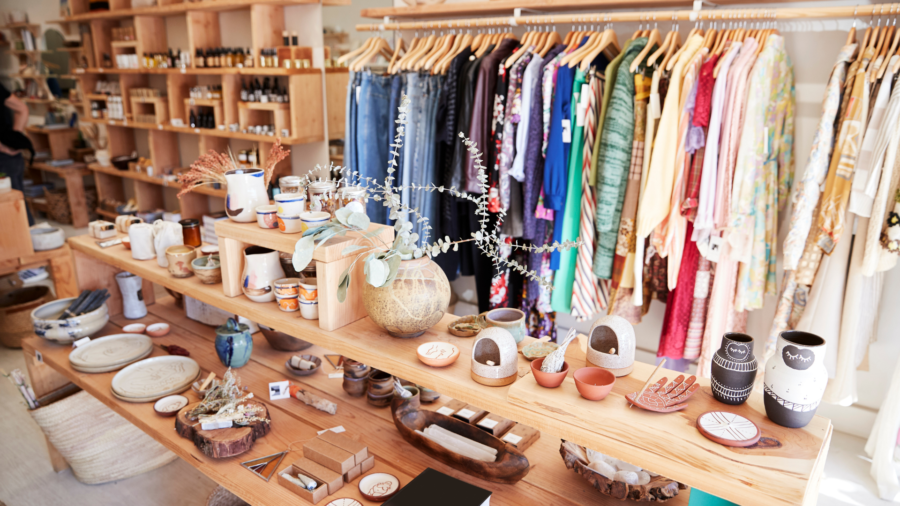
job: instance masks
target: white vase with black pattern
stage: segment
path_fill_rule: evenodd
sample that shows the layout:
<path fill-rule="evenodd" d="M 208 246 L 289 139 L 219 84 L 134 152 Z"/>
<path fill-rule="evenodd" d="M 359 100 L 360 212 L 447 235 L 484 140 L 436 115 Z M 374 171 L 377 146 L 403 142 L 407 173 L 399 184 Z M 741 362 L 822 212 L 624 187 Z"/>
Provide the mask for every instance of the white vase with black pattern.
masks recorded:
<path fill-rule="evenodd" d="M 753 338 L 749 335 L 738 333 L 726 333 L 723 337 L 720 349 L 714 354 L 711 369 L 711 385 L 713 397 L 720 402 L 731 405 L 738 405 L 744 403 L 752 391 L 758 367 L 757 361 L 753 352 Z"/>
<path fill-rule="evenodd" d="M 774 422 L 785 427 L 794 428 L 804 427 L 811 421 L 822 398 L 827 385 L 828 376 L 824 361 L 826 350 L 825 339 L 813 334 L 799 331 L 785 331 L 779 335 L 777 343 L 777 354 L 767 361 L 764 382 L 764 399 L 767 416 Z"/>

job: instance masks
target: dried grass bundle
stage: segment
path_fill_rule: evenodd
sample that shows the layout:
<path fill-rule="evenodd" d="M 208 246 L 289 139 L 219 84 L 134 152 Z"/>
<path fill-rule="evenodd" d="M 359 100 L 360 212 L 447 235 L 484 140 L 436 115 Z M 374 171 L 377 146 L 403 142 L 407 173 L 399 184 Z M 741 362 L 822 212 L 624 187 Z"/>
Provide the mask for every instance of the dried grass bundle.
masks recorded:
<path fill-rule="evenodd" d="M 211 149 L 191 164 L 189 171 L 179 176 L 178 181 L 183 185 L 177 196 L 179 197 L 191 191 L 198 186 L 217 183 L 228 185 L 224 174 L 231 170 L 241 169 L 229 146 L 228 153 L 218 153 Z M 270 151 L 264 169 L 264 186 L 268 187 L 277 164 L 289 156 L 290 151 L 282 147 L 280 139 L 276 139 Z"/>

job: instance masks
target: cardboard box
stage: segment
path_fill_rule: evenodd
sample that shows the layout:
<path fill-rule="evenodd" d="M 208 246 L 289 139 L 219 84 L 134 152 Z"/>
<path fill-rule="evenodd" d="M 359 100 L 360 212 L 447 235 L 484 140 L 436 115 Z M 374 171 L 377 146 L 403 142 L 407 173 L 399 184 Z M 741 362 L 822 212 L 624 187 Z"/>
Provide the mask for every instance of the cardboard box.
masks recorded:
<path fill-rule="evenodd" d="M 361 475 L 361 463 L 356 465 L 347 473 L 343 475 L 343 479 L 345 483 L 350 483 Z"/>
<path fill-rule="evenodd" d="M 315 504 L 319 502 L 329 495 L 327 485 L 321 482 L 316 489 L 311 492 L 291 482 L 283 476 L 284 470 L 277 475 L 278 483 L 310 503 Z M 294 468 L 288 468 L 292 470 Z"/>
<path fill-rule="evenodd" d="M 368 458 L 361 463 L 361 473 L 365 473 L 373 469 L 375 464 L 375 456 L 373 455 Z"/>
<path fill-rule="evenodd" d="M 295 473 L 301 473 L 314 479 L 318 482 L 323 483 L 327 486 L 328 494 L 333 494 L 342 488 L 343 484 L 342 475 L 334 472 L 305 457 L 296 461 L 291 465 Z"/>
<path fill-rule="evenodd" d="M 516 422 L 491 413 L 488 413 L 475 424 L 479 428 L 497 437 L 502 434 L 506 433 L 509 429 L 513 427 Z"/>
<path fill-rule="evenodd" d="M 356 465 L 354 455 L 346 450 L 343 450 L 321 439 L 316 438 L 304 443 L 304 456 L 309 459 L 341 475 L 347 473 L 350 469 Z"/>
<path fill-rule="evenodd" d="M 360 465 L 368 456 L 367 446 L 360 442 L 352 439 L 344 434 L 336 433 L 329 430 L 321 434 L 318 438 L 324 440 L 330 444 L 348 452 L 354 454 L 355 460 L 354 465 Z"/>

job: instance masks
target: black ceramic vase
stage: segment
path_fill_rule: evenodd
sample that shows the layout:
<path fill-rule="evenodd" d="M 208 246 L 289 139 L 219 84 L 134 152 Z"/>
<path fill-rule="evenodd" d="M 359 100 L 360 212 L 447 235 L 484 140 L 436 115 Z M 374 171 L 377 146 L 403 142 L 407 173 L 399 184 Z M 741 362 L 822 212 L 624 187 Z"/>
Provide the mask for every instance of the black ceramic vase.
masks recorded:
<path fill-rule="evenodd" d="M 727 333 L 723 336 L 721 348 L 714 355 L 711 370 L 711 385 L 714 398 L 720 402 L 731 405 L 738 405 L 744 403 L 752 391 L 758 367 L 753 351 L 753 338 L 745 334 L 735 333 Z"/>

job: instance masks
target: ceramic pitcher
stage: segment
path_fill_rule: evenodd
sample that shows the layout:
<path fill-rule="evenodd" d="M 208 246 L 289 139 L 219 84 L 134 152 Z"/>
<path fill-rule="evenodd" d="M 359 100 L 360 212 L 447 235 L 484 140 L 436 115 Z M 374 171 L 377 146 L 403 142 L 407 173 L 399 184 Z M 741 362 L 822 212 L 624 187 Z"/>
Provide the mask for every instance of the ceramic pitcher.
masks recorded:
<path fill-rule="evenodd" d="M 216 335 L 215 348 L 220 361 L 227 367 L 238 368 L 246 365 L 250 358 L 253 346 L 252 338 L 247 325 L 236 322 L 233 318 L 229 318 L 226 323 L 216 329 Z"/>
<path fill-rule="evenodd" d="M 244 250 L 245 261 L 241 281 L 241 287 L 244 294 L 254 302 L 270 302 L 275 300 L 273 285 L 274 281 L 285 277 L 279 258 L 279 253 L 274 250 L 257 246 L 251 246 Z"/>
<path fill-rule="evenodd" d="M 813 334 L 799 331 L 785 331 L 780 334 L 777 341 L 777 353 L 766 364 L 764 383 L 764 399 L 767 416 L 777 424 L 791 428 L 805 427 L 812 419 L 821 400 L 827 385 L 828 376 L 824 361 L 826 346 L 825 339 Z"/>
<path fill-rule="evenodd" d="M 752 391 L 758 367 L 753 351 L 753 340 L 751 336 L 739 333 L 726 333 L 723 337 L 721 347 L 714 355 L 711 370 L 711 385 L 713 397 L 720 402 L 731 405 L 738 405 L 744 403 Z"/>
<path fill-rule="evenodd" d="M 260 169 L 238 169 L 225 172 L 225 177 L 227 181 L 227 194 L 225 208 L 226 213 L 231 220 L 238 222 L 256 222 L 256 207 L 269 204 L 269 200 L 264 183 L 264 171 Z"/>
<path fill-rule="evenodd" d="M 147 315 L 147 309 L 143 300 L 142 287 L 142 278 L 131 273 L 127 272 L 120 272 L 115 276 L 122 295 L 123 303 L 123 314 L 126 319 L 137 319 L 142 318 Z"/>

